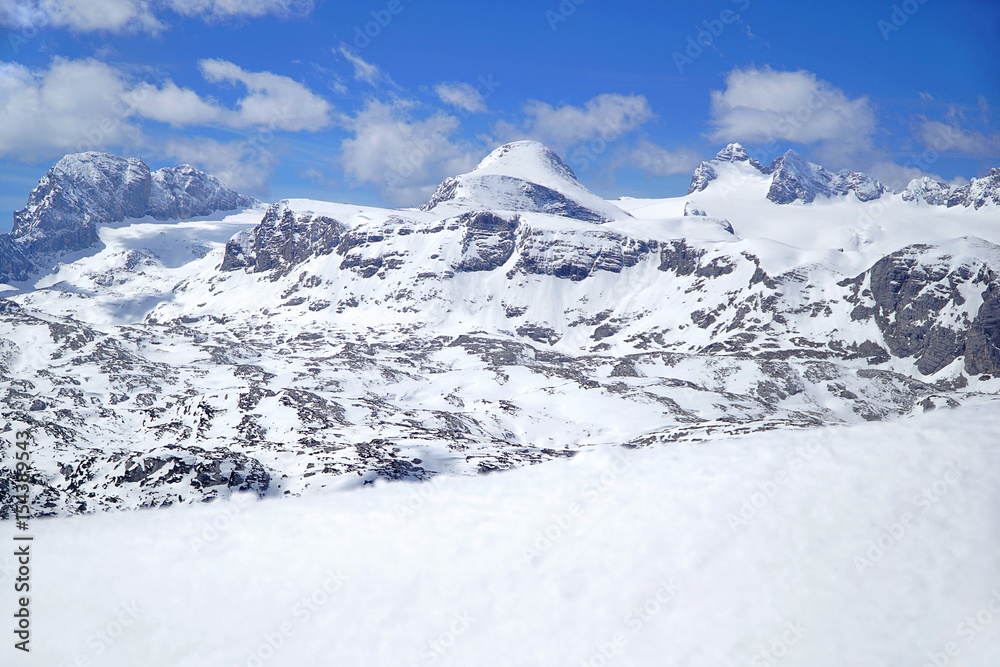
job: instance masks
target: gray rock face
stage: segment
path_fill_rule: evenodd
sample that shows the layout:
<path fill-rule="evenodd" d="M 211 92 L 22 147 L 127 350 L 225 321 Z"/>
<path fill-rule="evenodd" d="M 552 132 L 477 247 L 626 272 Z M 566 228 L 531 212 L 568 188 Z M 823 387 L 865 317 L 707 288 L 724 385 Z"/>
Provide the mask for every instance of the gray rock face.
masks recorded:
<path fill-rule="evenodd" d="M 965 369 L 968 374 L 986 374 L 995 375 L 1000 374 L 1000 282 L 995 275 L 982 295 L 983 303 L 978 312 L 966 339 L 965 350 Z"/>
<path fill-rule="evenodd" d="M 518 241 L 517 250 L 519 257 L 515 270 L 528 274 L 553 276 L 579 282 L 598 270 L 619 273 L 624 269 L 634 266 L 649 253 L 657 249 L 656 241 L 643 241 L 602 230 L 561 234 L 550 234 L 540 230 L 524 230 Z"/>
<path fill-rule="evenodd" d="M 227 243 L 221 270 L 230 271 L 241 269 L 256 273 L 276 270 L 276 276 L 286 275 L 293 267 L 311 257 L 329 254 L 337 250 L 347 230 L 343 224 L 329 217 L 316 215 L 310 212 L 294 212 L 286 200 L 269 206 L 260 224 L 237 235 Z"/>
<path fill-rule="evenodd" d="M 252 491 L 263 497 L 270 486 L 270 475 L 259 462 L 242 454 L 223 450 L 207 451 L 196 448 L 191 450 L 177 448 L 149 454 L 137 454 L 124 459 L 116 466 L 115 472 L 120 483 L 136 484 L 141 487 L 188 486 L 201 491 Z M 209 499 L 213 494 L 203 496 Z"/>
<path fill-rule="evenodd" d="M 0 282 L 9 281 L 26 281 L 33 265 L 25 257 L 20 245 L 12 241 L 9 234 L 1 234 L 0 239 Z"/>
<path fill-rule="evenodd" d="M 123 158 L 104 153 L 92 152 L 65 156 L 49 171 L 30 194 L 25 208 L 15 212 L 11 236 L 27 254 L 83 249 L 97 242 L 97 225 L 102 222 L 113 222 L 145 215 L 151 187 L 150 171 L 147 165 L 135 158 Z"/>
<path fill-rule="evenodd" d="M 874 316 L 893 355 L 901 357 L 917 356 L 919 371 L 925 374 L 933 374 L 953 361 L 963 352 L 963 331 L 940 327 L 938 320 L 942 310 L 960 297 L 957 284 L 972 277 L 965 272 L 961 275 L 949 274 L 946 268 L 922 265 L 918 259 L 905 249 L 879 260 L 870 271 L 870 287 L 876 304 Z"/>
<path fill-rule="evenodd" d="M 709 162 L 702 162 L 695 170 L 693 174 L 691 183 L 688 190 L 688 194 L 705 190 L 711 182 L 718 178 L 717 173 Z"/>
<path fill-rule="evenodd" d="M 435 191 L 428 202 L 419 208 L 421 210 L 428 211 L 432 210 L 440 204 L 456 199 L 459 183 L 459 179 L 452 177 L 448 177 L 442 182 Z"/>
<path fill-rule="evenodd" d="M 852 299 L 857 305 L 851 315 L 854 320 L 874 318 L 892 355 L 905 358 L 915 357 L 918 371 L 926 375 L 934 374 L 964 355 L 966 372 L 971 374 L 996 373 L 1000 370 L 1000 305 L 996 297 L 1000 287 L 995 272 L 981 260 L 952 267 L 943 251 L 930 246 L 916 245 L 902 249 L 883 258 L 856 281 L 857 286 L 868 285 L 873 303 L 870 307 L 856 297 Z M 962 290 L 968 285 L 982 291 L 983 303 L 975 312 L 970 311 Z"/>
<path fill-rule="evenodd" d="M 510 220 L 488 212 L 476 212 L 462 215 L 459 219 L 463 228 L 462 249 L 463 255 L 461 261 L 455 266 L 455 270 L 460 272 L 491 271 L 505 264 L 514 252 L 519 221 L 516 217 Z"/>
<path fill-rule="evenodd" d="M 26 207 L 14 213 L 14 223 L 11 234 L 0 236 L 0 280 L 26 280 L 40 257 L 86 249 L 99 244 L 98 229 L 100 225 L 149 215 L 161 220 L 186 218 L 220 211 L 246 208 L 256 205 L 257 201 L 225 187 L 215 178 L 186 165 L 173 169 L 162 169 L 152 174 L 145 163 L 135 158 L 125 158 L 106 153 L 88 152 L 64 156 L 41 180 L 29 196 Z"/>

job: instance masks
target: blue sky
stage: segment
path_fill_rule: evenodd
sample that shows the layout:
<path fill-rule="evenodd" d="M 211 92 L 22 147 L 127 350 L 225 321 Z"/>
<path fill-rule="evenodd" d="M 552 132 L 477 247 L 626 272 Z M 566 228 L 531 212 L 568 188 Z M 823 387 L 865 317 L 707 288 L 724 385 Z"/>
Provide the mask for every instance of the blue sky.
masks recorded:
<path fill-rule="evenodd" d="M 264 200 L 298 196 L 397 206 L 420 204 L 440 179 L 466 171 L 498 144 L 521 137 L 542 140 L 563 155 L 584 183 L 604 196 L 674 196 L 685 193 L 691 170 L 730 141 L 739 141 L 765 163 L 790 147 L 828 168 L 865 170 L 897 188 L 918 174 L 952 181 L 981 175 L 1000 162 L 1000 4 L 992 0 L 847 0 L 837 3 L 742 0 L 663 2 L 568 0 L 473 3 L 448 0 L 378 0 L 349 3 L 302 0 L 0 0 L 0 175 L 0 229 L 10 228 L 10 211 L 21 206 L 40 175 L 65 153 L 93 149 L 143 157 L 154 168 L 189 162 Z"/>

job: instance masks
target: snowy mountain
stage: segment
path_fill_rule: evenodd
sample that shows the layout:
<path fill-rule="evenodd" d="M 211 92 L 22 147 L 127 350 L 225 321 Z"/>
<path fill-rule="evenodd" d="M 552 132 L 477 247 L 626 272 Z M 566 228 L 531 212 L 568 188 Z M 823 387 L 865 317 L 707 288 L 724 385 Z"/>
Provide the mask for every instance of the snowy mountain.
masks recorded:
<path fill-rule="evenodd" d="M 1000 168 L 994 168 L 984 178 L 972 178 L 968 184 L 954 187 L 942 182 L 927 178 L 915 179 L 907 187 L 901 196 L 907 201 L 922 202 L 932 205 L 953 207 L 960 206 L 978 209 L 988 205 L 1000 205 Z"/>
<path fill-rule="evenodd" d="M 192 502 L 248 490 L 262 497 L 309 494 L 393 479 L 429 479 L 440 475 L 477 474 L 572 456 L 583 449 L 711 440 L 754 432 L 897 419 L 935 408 L 992 401 L 1000 389 L 1000 209 L 996 206 L 928 206 L 889 192 L 863 174 L 827 172 L 790 152 L 764 168 L 735 143 L 698 169 L 695 180 L 706 185 L 681 198 L 606 202 L 587 190 L 558 156 L 536 142 L 516 142 L 493 151 L 473 172 L 446 180 L 423 209 L 393 210 L 299 199 L 206 219 L 164 222 L 147 217 L 92 229 L 102 246 L 0 300 L 0 381 L 9 418 L 39 434 L 38 509 L 55 515 Z M 110 197 L 92 196 L 82 208 L 105 216 L 198 210 L 178 196 L 151 207 L 141 167 L 120 158 L 107 171 Z M 167 182 L 199 201 L 230 202 L 180 168 Z M 47 175 L 24 210 L 58 196 Z M 0 513 L 9 514 L 12 500 L 0 474 Z M 57 224 L 57 215 L 41 212 L 35 230 Z"/>
<path fill-rule="evenodd" d="M 149 166 L 137 158 L 125 158 L 98 151 L 67 155 L 49 170 L 29 196 L 26 207 L 14 213 L 14 223 L 11 233 L 0 238 L 0 282 L 25 280 L 55 255 L 82 250 L 98 245 L 98 229 L 100 225 L 149 216 L 158 220 L 183 219 L 254 206 L 257 202 L 222 185 L 216 178 L 187 165 L 150 172 Z"/>
<path fill-rule="evenodd" d="M 503 145 L 486 157 L 471 173 L 447 179 L 442 183 L 422 210 L 453 214 L 460 211 L 477 210 L 520 211 L 547 213 L 589 222 L 608 222 L 630 216 L 586 189 L 577 179 L 573 171 L 557 154 L 542 144 L 532 141 L 521 141 Z"/>
<path fill-rule="evenodd" d="M 880 198 L 887 190 L 882 184 L 863 173 L 847 171 L 832 173 L 821 167 L 805 160 L 791 149 L 767 166 L 750 157 L 742 145 L 735 143 L 727 146 L 712 160 L 701 164 L 694 172 L 688 194 L 705 190 L 711 183 L 719 178 L 718 170 L 722 168 L 732 172 L 732 165 L 739 165 L 743 174 L 757 173 L 770 177 L 770 186 L 767 192 L 767 199 L 777 204 L 789 204 L 796 201 L 811 203 L 819 196 L 827 198 L 847 195 L 852 193 L 861 201 L 865 202 Z"/>

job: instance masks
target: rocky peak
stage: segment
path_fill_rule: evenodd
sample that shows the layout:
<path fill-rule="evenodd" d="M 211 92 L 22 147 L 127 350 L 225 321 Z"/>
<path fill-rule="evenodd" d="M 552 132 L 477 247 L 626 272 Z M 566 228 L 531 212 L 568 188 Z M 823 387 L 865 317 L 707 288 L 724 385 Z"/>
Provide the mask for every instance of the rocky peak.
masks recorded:
<path fill-rule="evenodd" d="M 714 162 L 749 162 L 752 160 L 743 146 L 738 143 L 730 143 L 715 156 Z"/>
<path fill-rule="evenodd" d="M 948 184 L 928 177 L 923 177 L 911 180 L 902 193 L 902 199 L 906 201 L 923 202 L 932 205 L 947 205 L 952 189 Z"/>
<path fill-rule="evenodd" d="M 57 250 L 56 246 L 65 241 L 74 246 L 86 247 L 97 241 L 96 224 L 103 221 L 117 221 L 129 217 L 140 217 L 144 214 L 150 191 L 150 171 L 146 164 L 136 158 L 124 158 L 106 153 L 88 152 L 64 156 L 42 179 L 30 194 L 25 208 L 14 213 L 14 223 L 11 234 L 14 240 L 31 246 L 31 251 L 46 251 Z"/>
<path fill-rule="evenodd" d="M 689 187 L 688 194 L 706 189 L 710 183 L 718 178 L 718 172 L 716 168 L 721 165 L 745 163 L 764 174 L 769 173 L 769 169 L 760 164 L 757 160 L 749 156 L 745 148 L 739 143 L 731 143 L 717 153 L 712 160 L 703 162 L 698 166 L 693 174 L 691 183 Z"/>
<path fill-rule="evenodd" d="M 12 231 L 0 245 L 0 281 L 26 279 L 40 256 L 82 250 L 98 244 L 98 225 L 147 216 L 161 220 L 180 219 L 222 211 L 248 208 L 258 204 L 257 200 L 240 194 L 225 186 L 217 179 L 188 165 L 151 172 L 147 164 L 136 158 L 127 158 L 103 152 L 86 152 L 64 156 L 45 174 L 30 194 L 25 208 L 15 212 Z"/>
<path fill-rule="evenodd" d="M 772 181 L 767 197 L 771 201 L 778 204 L 788 204 L 797 200 L 807 203 L 814 201 L 818 196 L 830 197 L 846 195 L 852 193 L 861 201 L 869 201 L 880 198 L 886 191 L 885 186 L 865 174 L 846 170 L 836 173 L 832 173 L 820 166 L 807 161 L 793 150 L 788 150 L 784 155 L 776 159 L 771 165 Z"/>
<path fill-rule="evenodd" d="M 150 193 L 146 214 L 160 220 L 181 219 L 210 214 L 216 211 L 250 208 L 258 203 L 254 198 L 240 194 L 224 185 L 215 177 L 186 164 L 171 168 L 163 168 L 152 173 Z"/>
<path fill-rule="evenodd" d="M 718 178 L 718 174 L 709 162 L 702 162 L 695 170 L 689 187 L 688 194 L 705 190 L 711 182 Z"/>
<path fill-rule="evenodd" d="M 967 185 L 953 187 L 946 183 L 926 177 L 913 179 L 902 192 L 903 201 L 922 202 L 932 205 L 952 207 L 960 206 L 978 209 L 989 204 L 1000 205 L 1000 167 L 991 169 L 985 177 L 971 179 Z"/>
<path fill-rule="evenodd" d="M 985 177 L 971 179 L 969 184 L 954 189 L 951 194 L 947 203 L 948 207 L 957 206 L 973 207 L 977 209 L 990 204 L 1000 205 L 1000 168 L 993 168 Z"/>

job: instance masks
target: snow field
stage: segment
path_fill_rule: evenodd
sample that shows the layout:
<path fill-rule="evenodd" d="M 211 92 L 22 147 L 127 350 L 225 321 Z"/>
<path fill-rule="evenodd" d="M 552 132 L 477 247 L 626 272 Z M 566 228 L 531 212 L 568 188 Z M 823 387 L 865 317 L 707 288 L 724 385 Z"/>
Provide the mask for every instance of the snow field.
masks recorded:
<path fill-rule="evenodd" d="M 880 666 L 949 664 L 994 667 L 1000 654 L 1000 419 L 995 403 L 936 411 L 896 422 L 806 431 L 765 433 L 706 444 L 586 451 L 570 459 L 478 478 L 439 478 L 427 483 L 379 483 L 374 487 L 295 499 L 252 501 L 240 497 L 201 506 L 34 521 L 33 603 L 35 628 L 33 652 L 15 665 L 185 666 L 240 667 L 320 665 L 695 665 Z M 10 559 L 0 573 L 10 579 Z"/>

